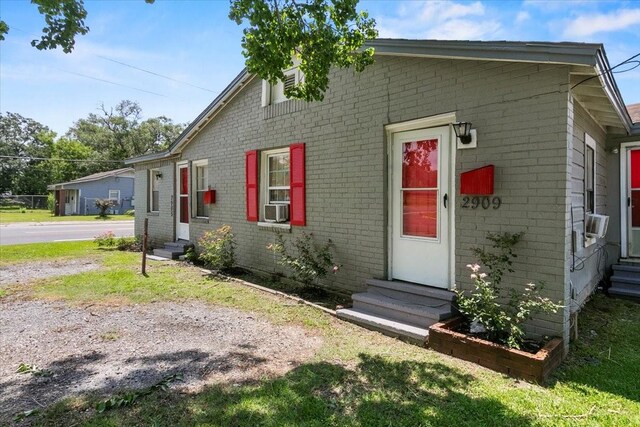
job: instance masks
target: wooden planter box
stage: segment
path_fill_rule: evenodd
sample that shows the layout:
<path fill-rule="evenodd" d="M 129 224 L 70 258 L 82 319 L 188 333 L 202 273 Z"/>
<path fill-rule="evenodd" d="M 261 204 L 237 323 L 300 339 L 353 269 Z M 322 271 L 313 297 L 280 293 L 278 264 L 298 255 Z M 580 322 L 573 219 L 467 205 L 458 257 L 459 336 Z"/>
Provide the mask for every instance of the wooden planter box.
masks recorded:
<path fill-rule="evenodd" d="M 544 383 L 552 371 L 559 366 L 563 358 L 563 343 L 561 338 L 554 338 L 535 354 L 529 353 L 501 345 L 454 331 L 462 322 L 462 318 L 457 317 L 430 326 L 428 346 L 434 350 L 461 359 L 473 362 L 490 369 L 514 377 L 538 383 Z"/>

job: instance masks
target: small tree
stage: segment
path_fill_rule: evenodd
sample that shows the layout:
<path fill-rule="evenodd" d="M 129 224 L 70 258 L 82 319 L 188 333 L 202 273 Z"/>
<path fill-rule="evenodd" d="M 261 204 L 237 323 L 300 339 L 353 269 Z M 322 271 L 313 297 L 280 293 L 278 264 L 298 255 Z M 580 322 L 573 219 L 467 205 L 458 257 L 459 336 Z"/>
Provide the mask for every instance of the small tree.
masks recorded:
<path fill-rule="evenodd" d="M 55 214 L 55 210 L 56 202 L 54 193 L 49 193 L 47 197 L 47 207 L 51 214 Z"/>
<path fill-rule="evenodd" d="M 95 201 L 95 205 L 99 210 L 99 216 L 103 218 L 107 216 L 107 210 L 118 205 L 118 203 L 116 200 L 108 199 L 98 199 Z"/>

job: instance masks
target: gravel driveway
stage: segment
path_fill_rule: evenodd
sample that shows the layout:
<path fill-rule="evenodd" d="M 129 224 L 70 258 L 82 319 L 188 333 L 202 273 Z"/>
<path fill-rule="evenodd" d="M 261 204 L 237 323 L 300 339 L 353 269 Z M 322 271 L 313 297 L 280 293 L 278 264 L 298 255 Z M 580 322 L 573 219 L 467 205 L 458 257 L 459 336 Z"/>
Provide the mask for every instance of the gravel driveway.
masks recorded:
<path fill-rule="evenodd" d="M 140 388 L 152 385 L 168 375 L 181 372 L 185 380 L 175 386 L 192 392 L 206 384 L 216 382 L 239 383 L 258 379 L 263 376 L 283 374 L 313 356 L 322 339 L 299 327 L 276 326 L 247 312 L 213 306 L 197 302 L 152 304 L 116 307 L 91 306 L 81 308 L 55 302 L 13 300 L 0 302 L 0 426 L 18 412 L 49 405 L 62 398 L 88 392 L 110 395 L 127 388 Z M 21 362 L 52 372 L 49 377 L 15 373 Z"/>

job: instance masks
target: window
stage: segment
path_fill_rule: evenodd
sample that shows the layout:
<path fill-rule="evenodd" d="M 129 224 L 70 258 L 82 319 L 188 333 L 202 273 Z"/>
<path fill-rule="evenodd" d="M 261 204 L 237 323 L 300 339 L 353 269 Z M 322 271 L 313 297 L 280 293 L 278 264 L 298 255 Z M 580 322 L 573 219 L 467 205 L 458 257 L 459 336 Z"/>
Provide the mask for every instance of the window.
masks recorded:
<path fill-rule="evenodd" d="M 113 200 L 119 203 L 120 199 L 120 190 L 109 190 L 108 197 L 109 200 Z"/>
<path fill-rule="evenodd" d="M 595 141 L 587 134 L 585 134 L 584 172 L 584 183 L 585 195 L 584 193 L 585 200 L 584 205 L 585 213 L 595 213 Z"/>
<path fill-rule="evenodd" d="M 269 151 L 263 153 L 263 165 L 265 180 L 265 204 L 289 204 L 290 200 L 290 181 L 289 174 L 290 170 L 289 153 L 289 148 L 284 148 L 286 149 Z"/>
<path fill-rule="evenodd" d="M 151 212 L 159 212 L 159 182 L 161 178 L 160 170 L 156 169 L 150 169 L 148 178 L 149 186 L 149 206 L 148 210 Z"/>
<path fill-rule="evenodd" d="M 193 162 L 194 173 L 193 174 L 194 183 L 193 187 L 195 192 L 195 209 L 196 217 L 209 217 L 209 208 L 208 204 L 205 204 L 205 193 L 209 190 L 208 179 L 208 164 L 206 160 L 202 161 Z"/>
<path fill-rule="evenodd" d="M 287 70 L 283 71 L 285 77 L 283 81 L 280 81 L 273 85 L 272 85 L 265 81 L 263 83 L 262 106 L 265 106 L 282 102 L 289 100 L 285 95 L 285 90 L 299 83 L 304 79 L 304 75 L 299 68 L 300 61 L 295 57 L 293 60 L 293 67 Z"/>
<path fill-rule="evenodd" d="M 285 222 L 293 226 L 306 226 L 306 204 L 305 143 L 295 143 L 285 148 L 263 151 L 252 150 L 245 153 L 246 203 L 246 209 L 247 221 L 256 222 L 266 221 L 270 223 L 277 222 Z"/>

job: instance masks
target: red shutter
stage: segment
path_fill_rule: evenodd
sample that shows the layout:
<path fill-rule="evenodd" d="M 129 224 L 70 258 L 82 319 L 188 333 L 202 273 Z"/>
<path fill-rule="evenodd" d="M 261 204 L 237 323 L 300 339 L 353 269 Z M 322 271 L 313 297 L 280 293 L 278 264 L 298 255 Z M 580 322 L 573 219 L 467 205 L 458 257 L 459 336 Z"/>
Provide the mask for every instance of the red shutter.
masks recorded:
<path fill-rule="evenodd" d="M 290 225 L 301 226 L 306 226 L 305 189 L 305 143 L 297 143 L 290 145 Z"/>
<path fill-rule="evenodd" d="M 247 221 L 258 222 L 258 152 L 254 150 L 246 152 L 245 164 L 246 180 L 246 209 Z"/>

